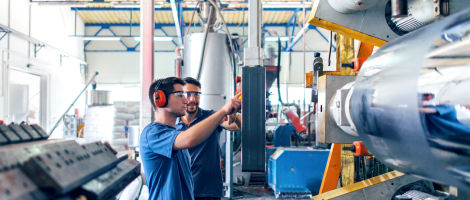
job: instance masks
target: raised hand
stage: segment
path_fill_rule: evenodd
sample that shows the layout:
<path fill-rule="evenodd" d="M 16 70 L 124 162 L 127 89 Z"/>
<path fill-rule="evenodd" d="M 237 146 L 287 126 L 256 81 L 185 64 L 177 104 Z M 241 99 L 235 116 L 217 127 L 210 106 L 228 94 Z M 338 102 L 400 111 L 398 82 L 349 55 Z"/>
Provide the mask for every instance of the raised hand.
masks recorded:
<path fill-rule="evenodd" d="M 238 99 L 241 94 L 237 94 L 224 105 L 221 110 L 224 111 L 225 114 L 228 115 L 235 113 L 241 108 L 241 101 Z"/>

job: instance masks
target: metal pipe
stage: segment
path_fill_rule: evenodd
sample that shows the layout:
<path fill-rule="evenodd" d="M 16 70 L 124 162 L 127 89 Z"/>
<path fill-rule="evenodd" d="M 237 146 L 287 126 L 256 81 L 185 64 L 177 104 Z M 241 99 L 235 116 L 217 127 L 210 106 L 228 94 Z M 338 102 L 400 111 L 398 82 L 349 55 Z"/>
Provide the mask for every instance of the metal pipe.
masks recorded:
<path fill-rule="evenodd" d="M 154 39 L 153 41 L 155 23 L 154 22 L 154 0 L 141 0 L 141 23 L 140 27 L 142 36 L 141 39 L 141 51 L 140 55 L 141 61 L 140 73 L 141 81 L 141 91 L 140 114 L 139 118 L 141 129 L 143 131 L 144 126 L 148 124 L 152 121 L 152 106 L 148 99 L 149 86 L 150 86 L 153 80 L 154 72 Z"/>
<path fill-rule="evenodd" d="M 286 49 L 286 51 L 291 51 L 293 48 L 301 38 L 303 38 L 304 35 L 308 32 L 310 24 L 306 23 L 305 23 L 302 28 L 297 34 L 289 45 Z"/>
<path fill-rule="evenodd" d="M 391 0 L 391 6 L 392 18 L 398 18 L 407 17 L 408 15 L 408 11 L 407 0 Z"/>
<path fill-rule="evenodd" d="M 50 136 L 58 126 L 60 122 L 63 118 L 73 106 L 75 103 L 83 93 L 94 80 L 99 73 L 97 72 L 93 75 L 85 86 L 74 100 L 71 104 L 61 116 L 57 121 L 49 133 Z"/>
<path fill-rule="evenodd" d="M 178 13 L 176 1 L 174 0 L 170 0 L 172 13 L 175 27 L 176 28 L 176 32 L 178 36 L 178 40 L 180 45 L 183 45 L 183 38 L 180 20 Z"/>
<path fill-rule="evenodd" d="M 207 26 L 209 26 L 208 30 L 210 31 L 208 32 L 214 32 L 213 25 L 215 22 L 216 21 L 215 12 L 209 13 L 211 7 L 215 8 L 218 5 L 211 5 L 211 2 L 206 1 L 201 3 L 200 4 L 200 23 L 203 30 L 207 29 Z"/>
<path fill-rule="evenodd" d="M 177 77 L 181 77 L 182 60 L 182 58 L 181 51 L 183 47 L 181 46 L 179 46 L 175 48 L 175 53 L 177 57 L 175 60 L 175 76 Z"/>
<path fill-rule="evenodd" d="M 210 27 L 209 25 L 208 25 L 205 30 L 204 34 L 204 38 L 202 46 L 201 57 L 199 65 L 199 67 L 197 75 L 197 79 L 199 82 L 202 72 L 203 64 L 205 52 L 206 42 L 207 44 L 207 38 Z M 213 7 L 209 7 L 209 16 L 211 16 Z"/>
<path fill-rule="evenodd" d="M 262 22 L 261 11 L 262 9 L 260 0 L 251 0 L 249 1 L 248 20 L 248 46 L 245 50 L 244 55 L 245 61 L 243 65 L 253 67 L 262 65 L 261 52 L 261 27 Z"/>

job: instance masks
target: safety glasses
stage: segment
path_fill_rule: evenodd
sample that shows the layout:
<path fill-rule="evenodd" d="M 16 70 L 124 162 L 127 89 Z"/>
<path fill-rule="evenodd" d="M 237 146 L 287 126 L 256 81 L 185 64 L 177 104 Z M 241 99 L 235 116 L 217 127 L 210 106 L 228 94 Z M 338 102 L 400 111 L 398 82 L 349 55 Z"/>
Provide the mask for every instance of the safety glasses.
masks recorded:
<path fill-rule="evenodd" d="M 182 91 L 172 91 L 174 92 L 170 92 L 170 94 L 174 94 L 179 97 L 181 98 L 185 97 L 189 99 L 189 98 L 193 97 L 197 98 L 200 97 L 201 92 L 195 91 L 190 91 L 186 92 Z"/>
<path fill-rule="evenodd" d="M 196 91 L 189 91 L 185 92 L 186 94 L 186 96 L 188 99 L 192 97 L 197 98 L 199 98 L 201 93 L 202 92 Z"/>
<path fill-rule="evenodd" d="M 176 96 L 180 98 L 182 98 L 186 97 L 185 92 L 183 91 L 172 91 L 174 92 L 170 92 L 170 94 L 174 94 Z"/>

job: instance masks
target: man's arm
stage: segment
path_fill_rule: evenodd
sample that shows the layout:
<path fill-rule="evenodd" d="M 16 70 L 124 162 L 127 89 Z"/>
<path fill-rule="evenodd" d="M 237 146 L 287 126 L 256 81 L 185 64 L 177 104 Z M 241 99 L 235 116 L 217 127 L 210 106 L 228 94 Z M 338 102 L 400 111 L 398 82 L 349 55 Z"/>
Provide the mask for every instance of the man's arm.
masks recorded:
<path fill-rule="evenodd" d="M 221 125 L 223 128 L 229 131 L 237 131 L 241 129 L 241 116 L 236 113 L 233 114 L 228 116 L 228 119 L 224 121 L 223 122 Z"/>
<path fill-rule="evenodd" d="M 207 138 L 215 129 L 218 126 L 225 116 L 234 113 L 236 113 L 240 108 L 241 101 L 237 99 L 239 95 L 237 95 L 228 102 L 219 110 L 207 118 L 193 126 L 185 131 L 181 132 L 177 135 L 174 143 L 173 144 L 173 150 L 177 150 L 190 148 L 195 146 L 199 144 Z"/>

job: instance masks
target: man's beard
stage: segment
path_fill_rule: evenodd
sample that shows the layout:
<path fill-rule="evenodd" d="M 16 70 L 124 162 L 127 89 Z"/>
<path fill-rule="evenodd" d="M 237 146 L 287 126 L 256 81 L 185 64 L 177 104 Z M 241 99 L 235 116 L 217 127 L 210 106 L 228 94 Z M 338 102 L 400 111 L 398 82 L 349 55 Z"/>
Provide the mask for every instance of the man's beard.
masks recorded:
<path fill-rule="evenodd" d="M 189 114 L 193 114 L 197 112 L 198 108 L 198 105 L 194 104 L 189 105 L 189 103 L 187 109 L 186 107 L 186 112 Z M 190 111 L 189 108 L 189 106 L 194 106 L 197 108 L 195 109 Z"/>

